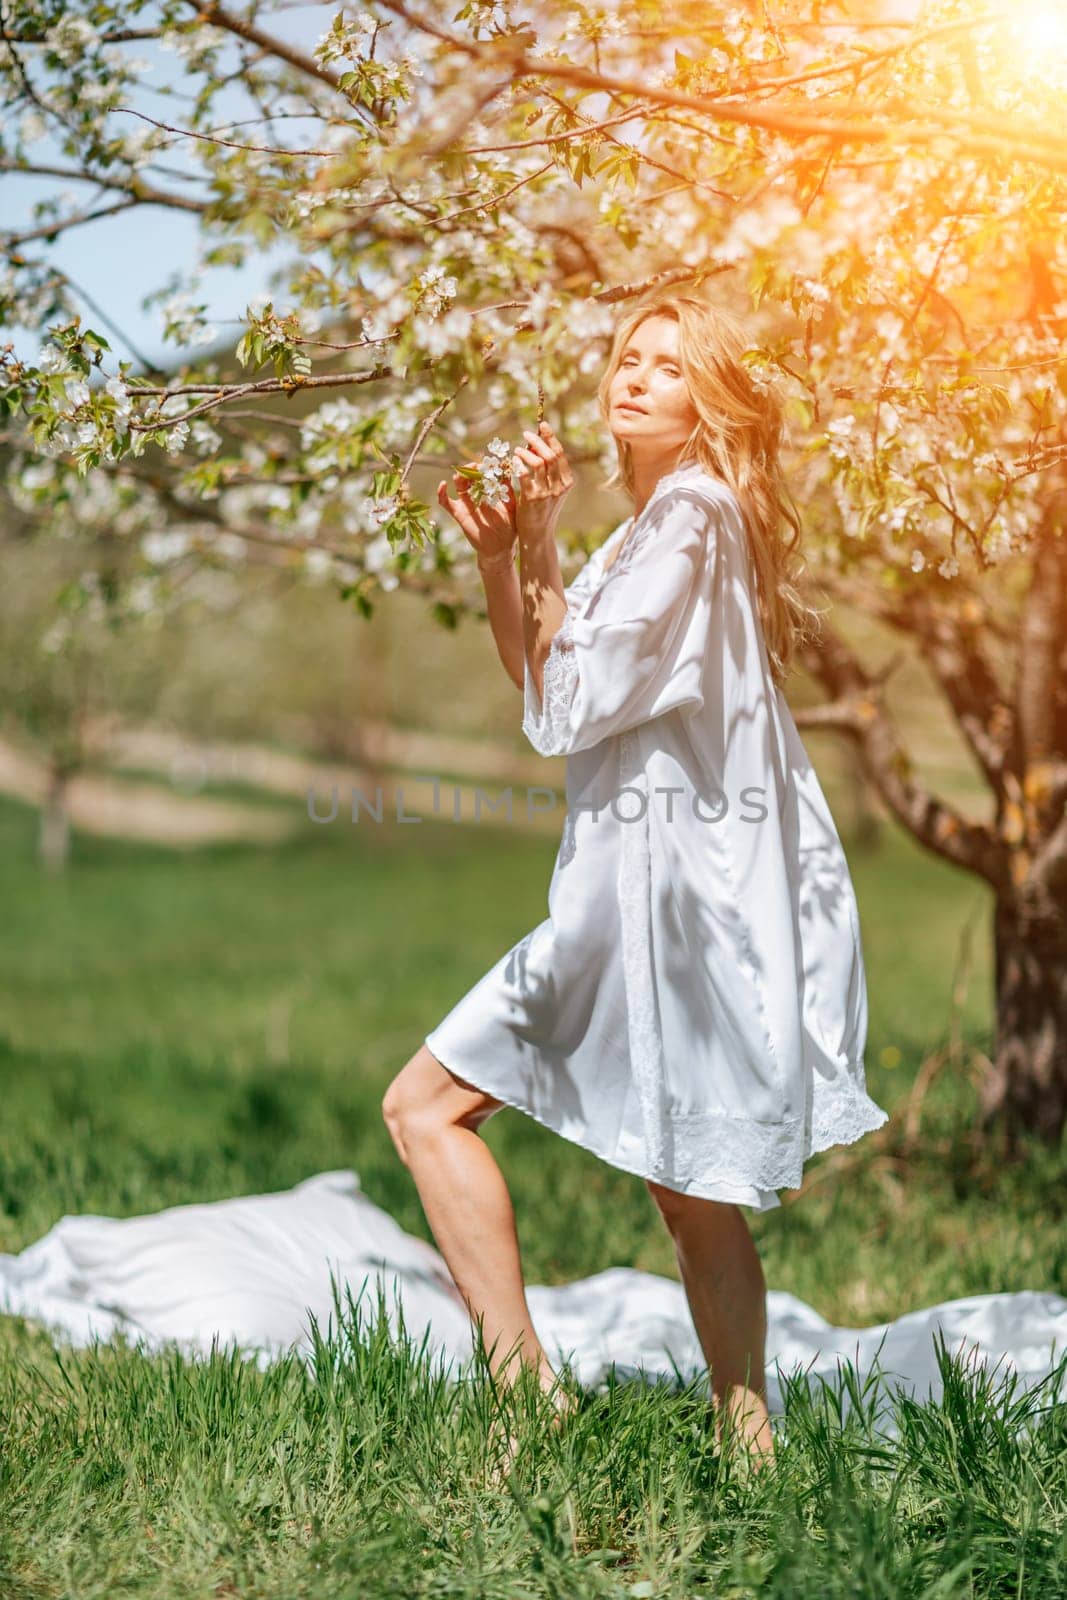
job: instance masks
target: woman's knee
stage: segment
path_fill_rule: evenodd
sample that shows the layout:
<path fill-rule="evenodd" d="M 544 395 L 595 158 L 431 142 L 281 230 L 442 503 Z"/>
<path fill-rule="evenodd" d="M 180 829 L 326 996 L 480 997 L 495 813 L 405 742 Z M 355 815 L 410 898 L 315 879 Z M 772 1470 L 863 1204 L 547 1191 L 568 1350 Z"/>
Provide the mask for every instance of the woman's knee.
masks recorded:
<path fill-rule="evenodd" d="M 729 1225 L 738 1208 L 734 1204 L 714 1201 L 677 1191 L 650 1179 L 645 1179 L 646 1185 L 666 1225 L 671 1232 L 684 1228 L 687 1223 L 699 1219 L 704 1226 L 717 1222 L 724 1226 Z"/>
<path fill-rule="evenodd" d="M 689 1197 L 651 1179 L 645 1179 L 646 1186 L 665 1223 L 670 1229 L 681 1218 L 684 1208 Z"/>
<path fill-rule="evenodd" d="M 457 1078 L 423 1045 L 388 1085 L 382 1100 L 382 1116 L 402 1159 L 406 1165 L 413 1142 L 438 1136 L 449 1128 L 458 1126 L 475 1130 L 503 1104 L 499 1101 Z"/>
<path fill-rule="evenodd" d="M 407 1099 L 402 1070 L 389 1084 L 382 1099 L 381 1106 L 382 1117 L 395 1146 L 402 1159 L 406 1162 L 406 1142 L 404 1136 Z"/>

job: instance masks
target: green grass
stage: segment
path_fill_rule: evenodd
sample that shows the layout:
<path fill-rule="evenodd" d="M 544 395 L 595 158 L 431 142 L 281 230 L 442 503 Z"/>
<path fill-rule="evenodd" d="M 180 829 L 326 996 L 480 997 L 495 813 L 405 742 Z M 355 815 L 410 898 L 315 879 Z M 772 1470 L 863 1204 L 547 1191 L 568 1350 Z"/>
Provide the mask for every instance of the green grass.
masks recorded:
<path fill-rule="evenodd" d="M 529 1416 L 512 1491 L 485 1479 L 488 1386 L 435 1384 L 412 1348 L 353 1327 L 312 1368 L 144 1357 L 121 1347 L 58 1355 L 38 1329 L 0 1318 L 0 1597 L 61 1596 L 539 1596 L 920 1597 L 1051 1596 L 1067 1592 L 1067 1428 L 1064 1408 L 992 1395 L 951 1367 L 941 1407 L 901 1406 L 895 1442 L 879 1438 L 859 1403 L 844 1411 L 832 1393 L 792 1389 L 778 1467 L 754 1480 L 713 1443 L 701 1394 L 620 1386 L 589 1397 L 560 1438 Z M 354 1165 L 369 1197 L 429 1239 L 417 1195 L 380 1122 L 381 1092 L 427 1031 L 504 950 L 544 916 L 554 845 L 506 827 L 311 827 L 282 849 L 222 847 L 190 856 L 76 836 L 70 873 L 44 880 L 33 863 L 35 815 L 0 804 L 0 1083 L 0 1250 L 19 1251 L 68 1211 L 123 1215 L 289 1185 L 319 1170 Z M 753 1222 L 770 1286 L 796 1292 L 836 1322 L 862 1325 L 956 1295 L 1022 1287 L 1067 1291 L 1063 1157 L 1035 1146 L 1004 1170 L 970 1136 L 975 1097 L 965 1051 L 933 1076 L 913 1139 L 899 1115 L 883 1133 L 811 1163 L 810 1193 Z M 901 1114 L 923 1059 L 947 1041 L 960 930 L 975 918 L 975 964 L 961 1003 L 964 1040 L 989 1048 L 988 906 L 981 889 L 888 830 L 869 855 L 852 850 L 870 985 L 869 1085 L 878 1101 Z M 674 1275 L 673 1251 L 643 1184 L 506 1110 L 484 1132 L 510 1182 L 529 1282 L 557 1282 L 622 1263 Z"/>

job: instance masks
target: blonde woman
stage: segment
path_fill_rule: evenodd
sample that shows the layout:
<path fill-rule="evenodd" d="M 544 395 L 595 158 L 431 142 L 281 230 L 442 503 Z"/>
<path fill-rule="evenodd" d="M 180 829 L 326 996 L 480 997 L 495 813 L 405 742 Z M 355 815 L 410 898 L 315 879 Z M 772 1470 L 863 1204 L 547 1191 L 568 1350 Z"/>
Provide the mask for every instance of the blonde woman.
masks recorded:
<path fill-rule="evenodd" d="M 529 1317 L 509 1189 L 478 1129 L 506 1104 L 645 1181 L 669 1230 L 710 1379 L 718 1426 L 727 1412 L 758 1459 L 773 1451 L 764 1377 L 766 1310 L 763 1271 L 743 1213 L 778 1206 L 777 1189 L 799 1187 L 806 1158 L 832 1144 L 852 1142 L 887 1119 L 865 1090 L 867 994 L 856 899 L 840 837 L 781 690 L 793 650 L 813 617 L 792 582 L 800 522 L 779 481 L 780 405 L 773 392 L 755 386 L 741 358 L 746 342 L 738 322 L 697 295 L 659 294 L 621 316 L 598 397 L 634 510 L 564 588 L 554 535 L 572 476 L 562 445 L 545 424 L 515 454 L 516 493 L 494 511 L 440 485 L 439 497 L 478 552 L 493 634 L 505 668 L 524 695 L 524 731 L 539 753 L 566 755 L 568 813 L 548 895 L 549 916 L 515 946 L 449 1011 L 390 1085 L 382 1105 L 387 1125 L 417 1187 L 432 1231 L 501 1375 L 528 1361 L 550 1391 L 556 1376 Z"/>

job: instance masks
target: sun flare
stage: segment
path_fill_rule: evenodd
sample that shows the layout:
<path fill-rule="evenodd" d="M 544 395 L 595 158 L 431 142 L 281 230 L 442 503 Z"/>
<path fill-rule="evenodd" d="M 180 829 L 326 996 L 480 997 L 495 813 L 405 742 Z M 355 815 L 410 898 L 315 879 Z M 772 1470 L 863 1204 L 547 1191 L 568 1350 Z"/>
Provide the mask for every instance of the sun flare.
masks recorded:
<path fill-rule="evenodd" d="M 1052 83 L 1067 90 L 1067 0 L 1016 0 L 1006 11 L 1004 22 L 1018 68 L 1029 71 L 1047 84 Z"/>

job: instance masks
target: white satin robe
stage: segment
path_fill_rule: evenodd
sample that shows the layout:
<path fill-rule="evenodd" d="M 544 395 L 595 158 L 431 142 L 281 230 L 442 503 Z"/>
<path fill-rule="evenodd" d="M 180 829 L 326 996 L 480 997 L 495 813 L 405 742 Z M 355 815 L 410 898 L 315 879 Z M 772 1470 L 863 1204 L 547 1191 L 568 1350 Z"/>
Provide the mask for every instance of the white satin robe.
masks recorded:
<path fill-rule="evenodd" d="M 777 1189 L 799 1187 L 805 1159 L 830 1145 L 852 1142 L 887 1119 L 866 1092 L 864 1065 L 868 1004 L 857 904 L 843 846 L 788 706 L 771 675 L 757 609 L 741 509 L 730 487 L 692 462 L 662 478 L 640 515 L 619 525 L 566 589 L 567 612 L 545 663 L 543 704 L 526 663 L 523 730 L 539 753 L 566 755 L 567 818 L 548 892 L 549 916 L 506 953 L 424 1038 L 434 1056 L 457 1075 L 622 1169 L 678 1191 L 762 1210 L 778 1205 Z"/>

